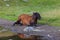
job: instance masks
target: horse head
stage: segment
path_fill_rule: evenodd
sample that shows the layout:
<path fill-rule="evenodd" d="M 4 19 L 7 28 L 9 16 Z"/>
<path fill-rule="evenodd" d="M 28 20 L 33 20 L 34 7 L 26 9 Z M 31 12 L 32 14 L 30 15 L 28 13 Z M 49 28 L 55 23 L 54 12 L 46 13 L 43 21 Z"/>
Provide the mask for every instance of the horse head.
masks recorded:
<path fill-rule="evenodd" d="M 33 12 L 33 19 L 37 19 L 35 20 L 39 19 L 40 21 L 41 17 L 40 14 L 37 12 Z"/>
<path fill-rule="evenodd" d="M 32 16 L 33 22 L 31 22 L 31 25 L 35 25 L 36 27 L 37 21 L 38 20 L 42 19 L 41 18 L 40 14 L 37 12 L 33 12 L 33 15 Z"/>

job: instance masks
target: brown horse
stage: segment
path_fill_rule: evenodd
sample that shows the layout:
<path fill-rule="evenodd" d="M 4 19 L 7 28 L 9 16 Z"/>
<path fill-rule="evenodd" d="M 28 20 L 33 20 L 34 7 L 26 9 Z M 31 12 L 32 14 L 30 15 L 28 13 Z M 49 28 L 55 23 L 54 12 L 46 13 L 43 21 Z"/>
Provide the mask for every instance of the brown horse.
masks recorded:
<path fill-rule="evenodd" d="M 17 24 L 24 25 L 36 26 L 38 18 L 40 21 L 41 17 L 40 14 L 37 12 L 35 12 L 35 14 L 34 12 L 32 16 L 30 16 L 27 14 L 23 14 L 18 17 L 18 19 L 13 25 Z"/>

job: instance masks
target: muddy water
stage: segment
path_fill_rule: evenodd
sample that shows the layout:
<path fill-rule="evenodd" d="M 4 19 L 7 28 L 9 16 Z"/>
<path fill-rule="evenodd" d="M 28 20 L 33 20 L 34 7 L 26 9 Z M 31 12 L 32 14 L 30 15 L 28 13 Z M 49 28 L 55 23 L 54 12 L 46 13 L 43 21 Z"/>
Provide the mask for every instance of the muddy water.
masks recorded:
<path fill-rule="evenodd" d="M 26 32 L 22 30 L 27 26 L 12 26 L 12 25 L 14 22 L 2 19 L 0 19 L 0 25 L 4 27 L 6 29 L 10 29 L 12 33 L 13 32 L 17 34 L 18 33 L 22 33 L 28 35 L 36 35 L 43 36 L 42 39 L 43 40 L 60 40 L 60 27 L 56 27 L 45 25 L 40 25 L 36 27 L 34 27 L 34 31 L 30 31 L 29 33 L 28 31 Z"/>
<path fill-rule="evenodd" d="M 29 36 L 25 36 L 25 37 L 29 37 L 31 35 L 36 35 L 43 36 L 41 40 L 60 40 L 60 28 L 58 27 L 54 27 L 46 25 L 40 25 L 42 26 L 34 27 L 34 30 L 29 32 L 30 31 L 26 31 L 22 30 L 27 26 L 15 26 L 13 27 L 9 26 L 9 28 L 11 31 L 12 32 L 18 34 L 18 33 L 22 33 L 26 35 L 30 35 Z M 7 27 L 7 26 L 6 25 L 6 27 Z"/>

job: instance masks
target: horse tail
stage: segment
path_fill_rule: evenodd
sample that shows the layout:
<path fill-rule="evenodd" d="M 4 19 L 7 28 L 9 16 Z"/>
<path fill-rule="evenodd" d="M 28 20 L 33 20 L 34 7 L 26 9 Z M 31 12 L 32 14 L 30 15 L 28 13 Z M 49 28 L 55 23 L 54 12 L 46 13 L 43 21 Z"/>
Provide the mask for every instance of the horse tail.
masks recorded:
<path fill-rule="evenodd" d="M 20 24 L 20 20 L 16 20 L 18 21 L 14 22 L 13 26 L 15 26 L 15 24 Z"/>
<path fill-rule="evenodd" d="M 13 23 L 13 26 L 15 26 L 15 24 L 19 24 L 22 25 L 21 20 L 21 15 L 19 16 L 17 21 Z"/>

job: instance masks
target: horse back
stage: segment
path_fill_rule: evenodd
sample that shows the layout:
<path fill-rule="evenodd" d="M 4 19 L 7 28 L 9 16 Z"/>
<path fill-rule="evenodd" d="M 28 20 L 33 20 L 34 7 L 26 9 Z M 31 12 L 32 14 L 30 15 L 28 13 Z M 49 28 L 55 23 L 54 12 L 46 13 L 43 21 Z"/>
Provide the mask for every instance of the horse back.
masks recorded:
<path fill-rule="evenodd" d="M 27 14 L 23 14 L 19 16 L 18 19 L 22 19 L 21 20 L 24 26 L 25 25 L 30 25 L 31 19 L 32 21 L 32 16 L 31 16 Z"/>

